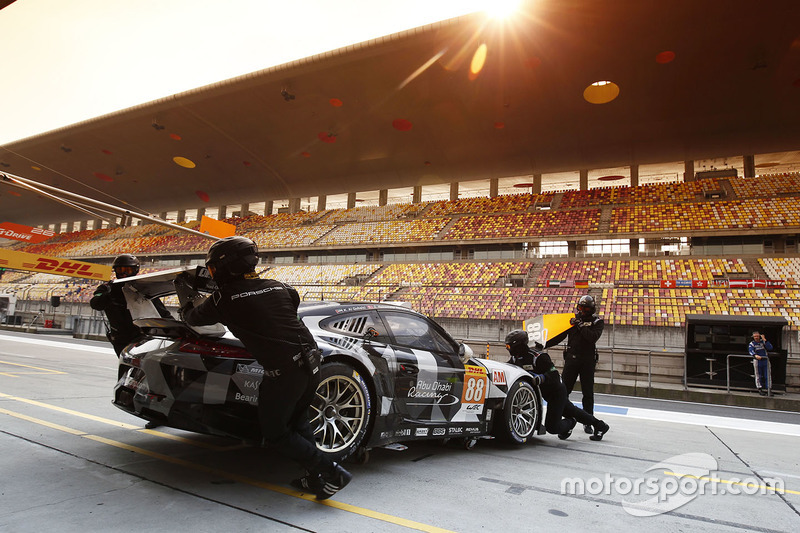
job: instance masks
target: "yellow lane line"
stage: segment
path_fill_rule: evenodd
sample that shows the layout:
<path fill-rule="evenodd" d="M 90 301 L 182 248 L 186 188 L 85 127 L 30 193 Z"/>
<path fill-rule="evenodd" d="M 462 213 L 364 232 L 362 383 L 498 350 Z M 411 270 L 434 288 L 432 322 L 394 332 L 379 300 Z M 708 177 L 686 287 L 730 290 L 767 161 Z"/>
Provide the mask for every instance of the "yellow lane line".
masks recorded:
<path fill-rule="evenodd" d="M 745 483 L 717 478 L 705 477 L 701 477 L 685 474 L 679 474 L 669 471 L 664 471 L 664 474 L 677 477 L 684 477 L 723 484 L 747 487 L 748 488 L 757 488 L 765 491 L 769 491 L 780 494 L 791 494 L 800 495 L 800 491 L 796 491 L 787 489 L 772 487 L 765 485 L 761 485 L 750 483 Z"/>
<path fill-rule="evenodd" d="M 0 397 L 5 398 L 56 411 L 63 413 L 88 419 L 121 428 L 134 430 L 141 429 L 140 426 L 133 425 L 76 411 L 69 409 L 33 400 L 0 393 Z"/>
<path fill-rule="evenodd" d="M 74 435 L 79 436 L 84 436 L 85 432 L 77 430 L 64 426 L 39 419 L 22 414 L 6 410 L 7 409 L 0 408 L 0 413 L 6 414 L 10 416 L 31 422 Z"/>
<path fill-rule="evenodd" d="M 431 533 L 455 533 L 449 530 L 360 507 L 331 500 L 318 500 L 312 495 L 269 483 L 264 482 L 156 452 L 71 428 L 0 408 L 1 413 L 53 429 L 149 457 L 193 470 L 228 479 L 241 483 L 253 486 L 316 503 L 366 517 L 420 531 Z"/>
<path fill-rule="evenodd" d="M 0 375 L 10 377 L 18 377 L 18 376 L 13 374 L 2 372 L 0 372 Z"/>
<path fill-rule="evenodd" d="M 5 398 L 29 404 L 88 419 L 120 428 L 134 430 L 154 436 L 171 440 L 186 443 L 198 447 L 214 450 L 225 450 L 231 448 L 227 446 L 220 446 L 166 433 L 150 429 L 142 428 L 139 426 L 125 423 L 81 412 L 68 409 L 34 400 L 18 397 L 0 393 L 0 398 Z"/>
<path fill-rule="evenodd" d="M 10 365 L 17 366 L 39 370 L 49 373 L 60 374 L 66 374 L 66 372 L 50 369 L 33 366 L 5 361 L 0 361 L 0 364 L 6 364 Z"/>

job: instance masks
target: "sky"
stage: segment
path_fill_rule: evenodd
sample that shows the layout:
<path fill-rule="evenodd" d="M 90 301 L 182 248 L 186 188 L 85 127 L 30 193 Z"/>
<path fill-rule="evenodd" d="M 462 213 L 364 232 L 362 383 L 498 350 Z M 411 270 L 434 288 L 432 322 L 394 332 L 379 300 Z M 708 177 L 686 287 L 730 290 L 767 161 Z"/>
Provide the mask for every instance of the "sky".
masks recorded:
<path fill-rule="evenodd" d="M 484 9 L 503 0 L 149 0 L 18 0 L 0 11 L 0 33 L 3 45 L 0 65 L 0 145 L 181 92 L 345 46 Z"/>

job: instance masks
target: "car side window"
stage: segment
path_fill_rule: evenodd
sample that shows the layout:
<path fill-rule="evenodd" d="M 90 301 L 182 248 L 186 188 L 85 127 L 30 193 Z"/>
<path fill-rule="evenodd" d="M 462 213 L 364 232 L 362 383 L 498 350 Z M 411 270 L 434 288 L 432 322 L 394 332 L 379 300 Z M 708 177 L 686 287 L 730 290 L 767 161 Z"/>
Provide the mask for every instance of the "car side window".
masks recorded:
<path fill-rule="evenodd" d="M 332 332 L 341 333 L 349 336 L 358 337 L 364 337 L 370 329 L 374 330 L 378 334 L 371 337 L 375 342 L 389 344 L 389 337 L 383 325 L 375 316 L 373 312 L 361 312 L 359 313 L 349 313 L 327 319 L 321 323 L 321 327 Z"/>
<path fill-rule="evenodd" d="M 397 345 L 422 349 L 439 353 L 452 354 L 456 349 L 455 345 L 438 330 L 435 325 L 424 318 L 409 314 L 382 311 L 381 314 Z"/>

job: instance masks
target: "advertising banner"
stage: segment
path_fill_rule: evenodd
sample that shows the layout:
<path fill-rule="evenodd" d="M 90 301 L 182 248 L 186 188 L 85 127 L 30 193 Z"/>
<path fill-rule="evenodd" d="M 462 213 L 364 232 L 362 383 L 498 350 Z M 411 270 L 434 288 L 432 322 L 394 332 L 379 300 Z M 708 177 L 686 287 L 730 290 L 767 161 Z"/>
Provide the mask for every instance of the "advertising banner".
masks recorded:
<path fill-rule="evenodd" d="M 47 229 L 37 228 L 10 222 L 2 222 L 0 225 L 0 237 L 9 239 L 34 243 L 40 243 L 54 236 L 55 232 Z"/>
<path fill-rule="evenodd" d="M 8 250 L 0 248 L 0 266 L 8 269 L 47 273 L 59 275 L 105 281 L 110 280 L 112 270 L 110 265 L 101 265 L 63 258 L 52 257 L 24 252 Z"/>

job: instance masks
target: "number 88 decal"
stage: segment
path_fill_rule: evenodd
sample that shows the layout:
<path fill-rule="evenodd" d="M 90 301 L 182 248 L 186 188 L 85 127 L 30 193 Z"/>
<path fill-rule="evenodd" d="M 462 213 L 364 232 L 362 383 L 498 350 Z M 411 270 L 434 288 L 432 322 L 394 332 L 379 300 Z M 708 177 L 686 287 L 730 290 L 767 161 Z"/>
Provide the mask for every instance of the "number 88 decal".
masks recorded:
<path fill-rule="evenodd" d="M 488 386 L 488 377 L 484 368 L 469 365 L 465 367 L 466 372 L 465 374 L 464 387 L 461 402 L 468 404 L 483 404 L 485 400 Z"/>

